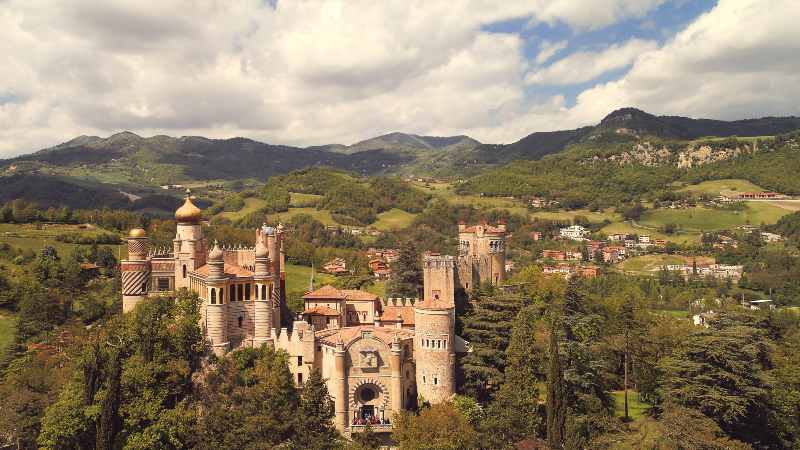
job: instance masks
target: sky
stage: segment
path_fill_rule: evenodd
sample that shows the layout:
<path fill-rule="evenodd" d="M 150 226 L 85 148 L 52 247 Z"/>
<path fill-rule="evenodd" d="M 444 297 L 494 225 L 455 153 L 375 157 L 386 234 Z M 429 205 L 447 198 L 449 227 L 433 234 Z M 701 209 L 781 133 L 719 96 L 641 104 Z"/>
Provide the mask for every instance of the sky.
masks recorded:
<path fill-rule="evenodd" d="M 141 135 L 197 135 L 219 138 L 242 136 L 270 143 L 303 146 L 337 143 L 348 144 L 393 131 L 440 136 L 465 134 L 487 143 L 511 143 L 533 132 L 568 129 L 596 123 L 616 108 L 634 106 L 654 114 L 724 119 L 800 115 L 800 5 L 799 0 L 468 0 L 337 1 L 239 0 L 0 0 L 0 158 L 31 152 L 84 135 L 107 136 L 126 129 Z"/>

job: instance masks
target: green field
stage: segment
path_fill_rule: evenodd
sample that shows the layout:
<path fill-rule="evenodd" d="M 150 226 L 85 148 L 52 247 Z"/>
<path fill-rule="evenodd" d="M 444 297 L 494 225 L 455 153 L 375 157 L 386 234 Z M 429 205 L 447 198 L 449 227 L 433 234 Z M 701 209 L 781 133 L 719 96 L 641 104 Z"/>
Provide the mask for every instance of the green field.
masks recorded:
<path fill-rule="evenodd" d="M 253 197 L 249 197 L 244 199 L 245 206 L 238 211 L 232 212 L 223 212 L 219 215 L 230 220 L 236 220 L 241 218 L 248 214 L 249 214 L 258 210 L 266 205 L 266 201 L 262 199 Z"/>
<path fill-rule="evenodd" d="M 398 230 L 406 228 L 411 225 L 416 215 L 396 208 L 384 212 L 377 215 L 377 221 L 371 225 L 373 227 L 379 230 L 385 231 L 394 230 Z"/>
<path fill-rule="evenodd" d="M 687 319 L 691 316 L 689 312 L 684 310 L 664 309 L 659 310 L 653 310 L 654 313 L 665 316 L 669 316 L 674 318 L 683 319 Z"/>
<path fill-rule="evenodd" d="M 286 264 L 285 268 L 286 272 L 286 292 L 307 291 L 309 287 L 310 278 L 312 269 L 310 267 L 291 264 Z M 318 288 L 326 284 L 332 283 L 336 278 L 332 276 L 315 270 L 314 281 L 315 288 Z"/>
<path fill-rule="evenodd" d="M 679 190 L 682 192 L 692 192 L 696 194 L 707 194 L 715 196 L 724 193 L 747 192 L 762 192 L 766 190 L 748 180 L 738 179 L 723 179 L 719 180 L 706 181 L 698 184 L 686 186 Z"/>
<path fill-rule="evenodd" d="M 683 264 L 691 264 L 694 259 L 699 264 L 714 264 L 714 258 L 704 257 L 687 257 L 675 255 L 644 255 L 630 258 L 625 260 L 618 265 L 623 271 L 630 272 L 651 273 L 658 270 L 662 265 Z"/>
<path fill-rule="evenodd" d="M 306 207 L 313 206 L 323 197 L 322 195 L 301 193 L 292 192 L 290 195 L 290 207 Z"/>
<path fill-rule="evenodd" d="M 609 209 L 604 211 L 598 212 L 581 209 L 582 210 L 558 211 L 551 211 L 531 212 L 529 217 L 558 221 L 571 221 L 578 216 L 582 216 L 591 222 L 601 222 L 608 220 L 612 222 L 621 220 L 621 217 L 616 213 Z"/>
<path fill-rule="evenodd" d="M 629 389 L 628 394 L 629 416 L 635 420 L 641 418 L 652 405 L 639 401 L 639 397 L 638 392 Z M 624 417 L 624 391 L 612 391 L 611 394 L 614 399 L 615 405 L 615 416 L 620 417 Z"/>
<path fill-rule="evenodd" d="M 607 235 L 620 233 L 629 234 L 646 234 L 650 236 L 654 239 L 663 239 L 670 242 L 679 243 L 697 243 L 700 239 L 700 233 L 695 232 L 691 233 L 682 232 L 671 235 L 667 235 L 647 227 L 643 227 L 639 225 L 634 225 L 629 222 L 615 222 L 602 228 L 601 231 Z"/>
<path fill-rule="evenodd" d="M 56 241 L 55 237 L 61 234 L 80 232 L 93 233 L 102 232 L 114 234 L 115 233 L 93 226 L 81 228 L 77 225 L 59 224 L 38 226 L 34 224 L 15 224 L 1 223 L 0 228 L 0 241 L 22 249 L 29 249 L 37 252 L 46 246 L 53 246 L 60 255 L 68 255 L 77 244 L 65 243 Z M 116 256 L 127 257 L 127 247 L 124 243 L 120 245 L 101 245 L 101 247 L 111 247 Z"/>
<path fill-rule="evenodd" d="M 7 350 L 14 342 L 15 328 L 15 319 L 13 315 L 4 312 L 0 312 L 0 361 L 2 360 Z"/>
<path fill-rule="evenodd" d="M 285 222 L 289 220 L 293 217 L 300 214 L 307 214 L 312 216 L 312 217 L 325 225 L 335 226 L 339 224 L 332 218 L 331 213 L 327 210 L 320 210 L 310 207 L 304 207 L 302 208 L 289 208 L 288 212 L 279 213 L 273 216 L 279 220 Z"/>
<path fill-rule="evenodd" d="M 705 232 L 732 229 L 738 226 L 747 224 L 757 226 L 764 224 L 774 224 L 782 217 L 790 213 L 788 210 L 761 202 L 748 202 L 745 209 L 741 211 L 723 210 L 701 207 L 682 209 L 660 209 L 646 211 L 639 222 L 643 226 L 659 230 L 666 224 L 676 224 L 681 231 Z"/>

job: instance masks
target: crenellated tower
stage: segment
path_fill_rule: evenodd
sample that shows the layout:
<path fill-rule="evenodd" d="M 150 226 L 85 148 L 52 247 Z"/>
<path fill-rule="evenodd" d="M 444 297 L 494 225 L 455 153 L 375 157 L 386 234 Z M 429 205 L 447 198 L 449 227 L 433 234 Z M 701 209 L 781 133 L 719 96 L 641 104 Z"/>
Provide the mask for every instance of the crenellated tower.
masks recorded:
<path fill-rule="evenodd" d="M 123 313 L 130 311 L 140 302 L 145 299 L 150 288 L 150 278 L 151 266 L 148 258 L 149 242 L 144 229 L 140 228 L 135 228 L 130 231 L 127 239 L 128 249 L 128 259 L 121 261 L 121 276 L 123 308 Z"/>
<path fill-rule="evenodd" d="M 173 242 L 175 263 L 174 290 L 190 287 L 189 273 L 204 265 L 206 261 L 207 249 L 201 226 L 202 214 L 201 210 L 192 203 L 191 192 L 187 189 L 184 204 L 176 211 L 175 216 L 177 223 L 176 236 Z"/>
<path fill-rule="evenodd" d="M 489 283 L 496 285 L 505 279 L 506 247 L 507 232 L 506 225 L 501 223 L 496 225 L 482 224 L 471 226 L 460 223 L 458 227 L 459 233 L 458 277 L 461 287 L 468 291 L 480 283 Z"/>
<path fill-rule="evenodd" d="M 437 256 L 426 256 L 423 263 L 424 289 L 424 298 L 414 305 L 415 328 L 414 351 L 416 362 L 416 383 L 418 392 L 424 400 L 433 403 L 439 403 L 449 400 L 455 393 L 455 337 L 454 333 L 455 317 L 455 259 L 451 256 Z"/>

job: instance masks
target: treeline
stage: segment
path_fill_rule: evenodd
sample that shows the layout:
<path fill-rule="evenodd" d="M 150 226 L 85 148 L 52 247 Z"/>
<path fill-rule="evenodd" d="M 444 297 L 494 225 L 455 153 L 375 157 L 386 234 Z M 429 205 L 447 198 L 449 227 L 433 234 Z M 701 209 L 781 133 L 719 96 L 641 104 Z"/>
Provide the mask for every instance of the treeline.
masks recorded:
<path fill-rule="evenodd" d="M 63 206 L 43 209 L 36 203 L 29 202 L 22 199 L 16 199 L 0 206 L 0 222 L 7 223 L 25 223 L 46 222 L 67 223 L 76 224 L 91 223 L 107 229 L 122 231 L 141 226 L 145 226 L 154 219 L 149 215 L 125 210 L 102 208 L 104 209 L 73 209 Z"/>

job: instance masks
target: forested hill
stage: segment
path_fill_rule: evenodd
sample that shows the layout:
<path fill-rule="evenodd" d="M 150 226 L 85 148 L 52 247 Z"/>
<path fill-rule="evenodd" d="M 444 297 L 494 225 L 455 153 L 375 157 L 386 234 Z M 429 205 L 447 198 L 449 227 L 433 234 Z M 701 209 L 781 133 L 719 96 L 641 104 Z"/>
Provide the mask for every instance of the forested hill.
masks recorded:
<path fill-rule="evenodd" d="M 736 136 L 743 137 L 772 136 L 800 129 L 800 117 L 774 117 L 729 121 L 690 118 L 677 116 L 656 116 L 634 108 L 623 108 L 611 112 L 597 125 L 568 130 L 545 132 L 535 132 L 513 143 L 505 145 L 485 144 L 454 156 L 453 166 L 471 167 L 483 167 L 509 163 L 515 160 L 537 160 L 547 155 L 560 152 L 570 145 L 591 141 L 600 135 L 611 132 L 621 135 L 640 137 L 652 137 L 675 140 L 691 140 L 706 137 L 725 137 Z"/>
<path fill-rule="evenodd" d="M 608 207 L 636 199 L 653 198 L 669 190 L 673 182 L 695 183 L 707 180 L 732 178 L 745 179 L 765 188 L 787 194 L 800 195 L 800 178 L 795 174 L 800 173 L 800 131 L 771 137 L 737 137 L 698 139 L 689 141 L 644 137 L 613 131 L 590 135 L 583 141 L 570 145 L 563 151 L 536 161 L 518 161 L 502 167 L 488 170 L 468 180 L 458 188 L 461 193 L 494 196 L 541 196 L 558 201 L 565 207 Z"/>

